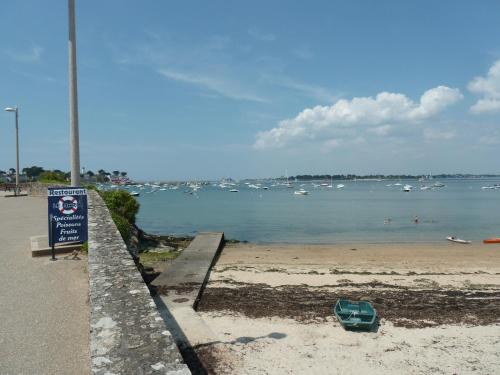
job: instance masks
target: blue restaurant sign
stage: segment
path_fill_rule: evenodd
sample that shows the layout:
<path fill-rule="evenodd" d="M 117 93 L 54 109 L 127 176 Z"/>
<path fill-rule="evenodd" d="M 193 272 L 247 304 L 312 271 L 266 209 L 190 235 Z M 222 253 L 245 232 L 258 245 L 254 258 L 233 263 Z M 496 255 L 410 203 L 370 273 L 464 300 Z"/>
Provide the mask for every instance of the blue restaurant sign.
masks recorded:
<path fill-rule="evenodd" d="M 49 234 L 49 247 L 58 243 L 73 242 L 83 242 L 87 241 L 88 216 L 87 215 L 87 189 L 76 187 L 69 187 L 67 188 L 48 188 L 48 195 Z"/>

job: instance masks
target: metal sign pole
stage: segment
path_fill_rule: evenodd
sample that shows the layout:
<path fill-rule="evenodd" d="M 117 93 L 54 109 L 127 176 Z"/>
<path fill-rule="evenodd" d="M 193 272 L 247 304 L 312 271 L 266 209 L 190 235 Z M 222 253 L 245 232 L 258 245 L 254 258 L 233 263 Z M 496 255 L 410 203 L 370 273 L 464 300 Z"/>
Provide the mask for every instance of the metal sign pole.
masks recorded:
<path fill-rule="evenodd" d="M 51 244 L 51 250 L 52 256 L 51 260 L 53 261 L 57 260 L 55 257 L 55 246 L 54 231 L 54 227 L 55 221 L 53 215 L 51 215 L 50 218 L 50 228 Z"/>

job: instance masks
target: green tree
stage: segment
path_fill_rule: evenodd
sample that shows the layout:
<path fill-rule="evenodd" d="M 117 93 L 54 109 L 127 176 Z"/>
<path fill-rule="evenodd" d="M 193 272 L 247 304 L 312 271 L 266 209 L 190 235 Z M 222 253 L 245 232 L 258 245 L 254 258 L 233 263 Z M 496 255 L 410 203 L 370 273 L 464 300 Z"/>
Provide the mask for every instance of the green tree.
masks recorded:
<path fill-rule="evenodd" d="M 120 171 L 116 170 L 114 171 L 112 171 L 113 176 L 118 177 L 120 173 Z"/>
<path fill-rule="evenodd" d="M 126 177 L 127 176 L 127 172 L 123 171 L 121 172 L 120 173 L 121 177 Z"/>
<path fill-rule="evenodd" d="M 23 168 L 22 172 L 26 174 L 26 176 L 30 179 L 35 179 L 39 177 L 42 172 L 44 172 L 44 168 L 36 166 L 33 166 L 29 167 Z"/>
<path fill-rule="evenodd" d="M 106 176 L 107 172 L 105 170 L 101 169 L 100 168 L 97 172 L 97 174 L 96 181 L 101 183 L 106 182 Z"/>

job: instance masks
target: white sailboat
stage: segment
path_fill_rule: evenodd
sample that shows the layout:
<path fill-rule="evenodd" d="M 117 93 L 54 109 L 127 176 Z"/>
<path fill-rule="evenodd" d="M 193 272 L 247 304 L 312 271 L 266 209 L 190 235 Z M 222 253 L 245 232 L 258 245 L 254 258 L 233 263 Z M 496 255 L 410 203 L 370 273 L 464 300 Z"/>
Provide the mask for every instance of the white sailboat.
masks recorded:
<path fill-rule="evenodd" d="M 327 185 L 327 188 L 333 188 L 333 176 L 331 176 L 331 181 L 329 185 Z"/>
<path fill-rule="evenodd" d="M 285 185 L 288 188 L 293 188 L 293 186 L 289 181 L 287 170 L 285 171 L 286 177 L 286 181 L 287 181 Z"/>

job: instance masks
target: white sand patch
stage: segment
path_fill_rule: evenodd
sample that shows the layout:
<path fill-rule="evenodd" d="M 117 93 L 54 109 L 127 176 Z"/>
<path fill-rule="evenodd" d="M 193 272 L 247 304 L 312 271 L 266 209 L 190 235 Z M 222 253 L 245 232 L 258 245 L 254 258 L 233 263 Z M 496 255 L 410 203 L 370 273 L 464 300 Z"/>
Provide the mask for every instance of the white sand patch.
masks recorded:
<path fill-rule="evenodd" d="M 402 286 L 417 289 L 426 289 L 430 287 L 442 287 L 458 289 L 469 289 L 471 284 L 480 285 L 481 290 L 487 290 L 489 285 L 497 287 L 500 283 L 500 275 L 487 273 L 482 271 L 475 274 L 471 273 L 467 274 L 462 273 L 430 274 L 420 273 L 408 275 L 407 271 L 397 270 L 398 274 L 388 275 L 380 273 L 396 272 L 394 268 L 390 271 L 354 269 L 338 271 L 332 268 L 324 268 L 311 266 L 298 268 L 294 267 L 268 267 L 259 265 L 240 267 L 236 266 L 230 269 L 223 266 L 214 267 L 210 279 L 211 287 L 217 286 L 218 282 L 228 281 L 253 284 L 258 283 L 264 283 L 271 286 L 290 285 L 327 286 L 340 286 L 347 283 L 369 283 L 375 280 L 380 283 Z M 445 273 L 441 269 L 439 273 Z M 231 286 L 224 283 L 226 287 Z"/>
<path fill-rule="evenodd" d="M 434 328 L 412 329 L 400 328 L 382 320 L 379 330 L 375 333 L 353 332 L 346 331 L 332 318 L 326 323 L 302 324 L 292 320 L 274 318 L 252 319 L 224 314 L 202 313 L 203 317 L 224 344 L 227 354 L 225 358 L 233 363 L 231 373 L 236 374 L 357 374 L 494 374 L 500 372 L 500 325 L 472 327 L 460 326 L 442 326 Z M 220 363 L 220 373 L 224 373 L 224 363 Z"/>

